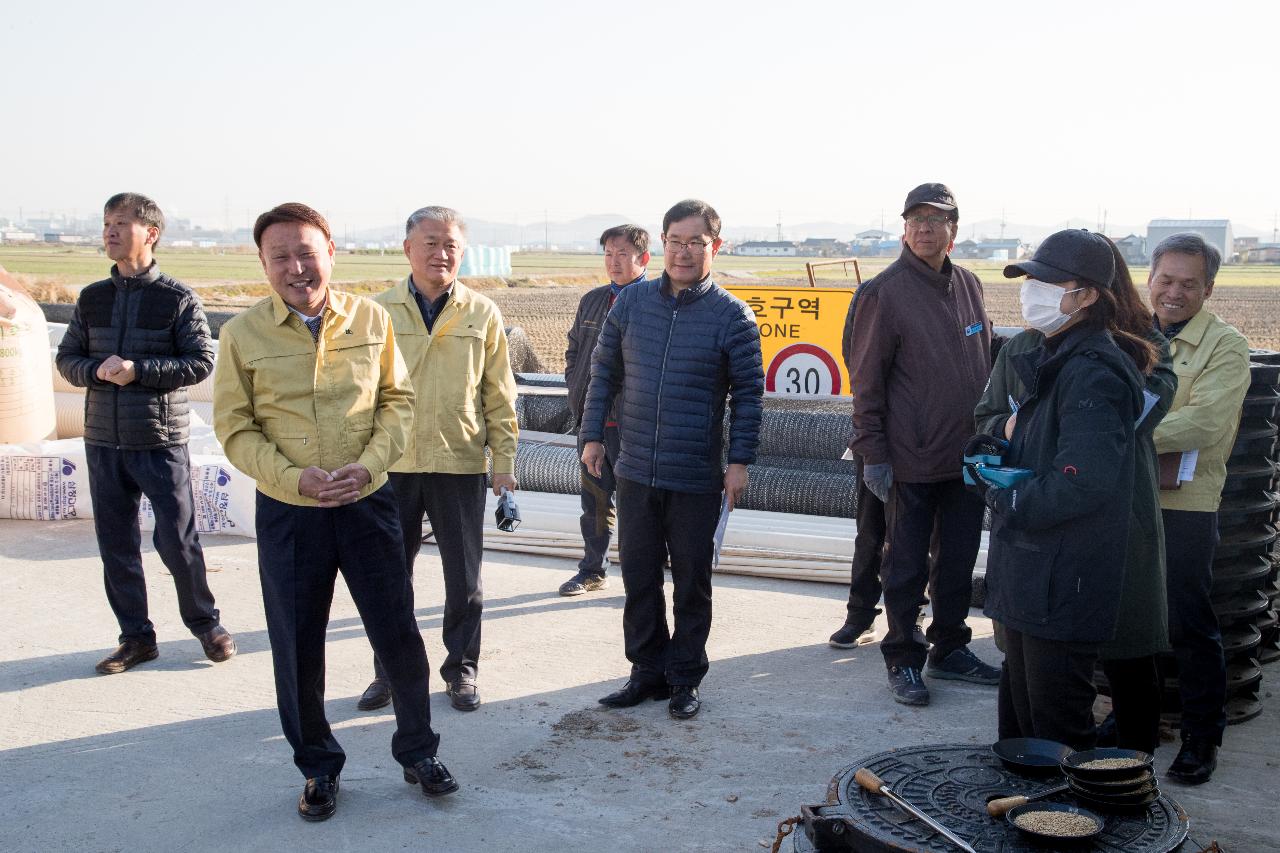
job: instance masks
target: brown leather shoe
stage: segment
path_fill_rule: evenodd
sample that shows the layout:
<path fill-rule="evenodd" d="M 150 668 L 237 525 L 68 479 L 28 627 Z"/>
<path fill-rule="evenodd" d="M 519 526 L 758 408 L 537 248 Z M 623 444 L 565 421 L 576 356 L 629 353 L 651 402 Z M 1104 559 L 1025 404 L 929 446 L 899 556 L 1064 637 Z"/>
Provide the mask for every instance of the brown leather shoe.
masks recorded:
<path fill-rule="evenodd" d="M 457 681 L 449 684 L 447 692 L 453 707 L 460 711 L 475 711 L 481 704 L 477 686 L 472 682 Z"/>
<path fill-rule="evenodd" d="M 303 793 L 298 800 L 298 813 L 303 820 L 314 822 L 326 820 L 336 812 L 336 802 L 340 784 L 339 776 L 335 775 L 307 778 Z"/>
<path fill-rule="evenodd" d="M 208 659 L 214 662 L 223 662 L 234 656 L 238 652 L 234 639 L 223 626 L 218 625 L 209 631 L 197 636 Z"/>
<path fill-rule="evenodd" d="M 96 671 L 101 674 L 116 674 L 121 673 L 137 665 L 158 658 L 158 648 L 155 643 L 148 643 L 135 639 L 125 639 L 113 653 L 98 663 L 95 667 Z"/>

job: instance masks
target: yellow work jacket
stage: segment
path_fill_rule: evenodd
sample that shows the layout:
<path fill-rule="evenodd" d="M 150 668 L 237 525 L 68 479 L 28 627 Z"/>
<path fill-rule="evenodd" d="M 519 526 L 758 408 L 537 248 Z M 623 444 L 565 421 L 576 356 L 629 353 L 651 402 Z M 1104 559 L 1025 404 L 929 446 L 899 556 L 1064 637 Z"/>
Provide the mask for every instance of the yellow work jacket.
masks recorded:
<path fill-rule="evenodd" d="M 1160 491 L 1161 509 L 1206 512 L 1217 512 L 1226 476 L 1226 462 L 1232 450 L 1240 419 L 1243 400 L 1250 382 L 1248 341 L 1237 330 L 1203 308 L 1170 342 L 1173 365 L 1177 378 L 1177 389 L 1170 411 L 1154 430 L 1154 441 L 1158 453 L 1198 450 L 1198 458 L 1192 480 L 1181 484 L 1180 489 Z"/>
<path fill-rule="evenodd" d="M 355 461 L 367 468 L 373 480 L 361 493 L 361 499 L 387 482 L 387 471 L 403 451 L 414 418 L 413 393 L 387 312 L 370 300 L 330 289 L 319 340 L 314 342 L 306 326 L 275 293 L 223 325 L 214 377 L 214 428 L 230 463 L 256 480 L 260 492 L 279 501 L 302 506 L 315 506 L 318 502 L 297 492 L 301 470 L 314 465 L 330 472 Z"/>
<path fill-rule="evenodd" d="M 508 356 L 508 344 L 499 310 L 492 301 L 455 280 L 450 297 L 429 334 L 407 279 L 373 298 L 389 312 L 415 393 L 415 421 L 403 455 L 390 470 L 398 472 L 479 473 L 486 472 L 485 446 L 490 449 L 493 473 L 514 474 L 518 431 L 515 403 L 517 391 Z"/>

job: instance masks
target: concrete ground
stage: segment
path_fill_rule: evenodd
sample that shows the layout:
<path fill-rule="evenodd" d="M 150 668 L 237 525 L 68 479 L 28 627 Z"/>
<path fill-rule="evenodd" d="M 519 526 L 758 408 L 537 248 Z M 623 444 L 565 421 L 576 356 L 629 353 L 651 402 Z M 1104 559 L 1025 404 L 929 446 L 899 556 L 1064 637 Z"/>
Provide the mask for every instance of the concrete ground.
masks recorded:
<path fill-rule="evenodd" d="M 497 850 L 745 851 L 766 849 L 778 822 L 823 799 L 830 776 L 860 758 L 888 748 L 929 743 L 987 743 L 995 737 L 995 690 L 952 682 L 934 682 L 931 706 L 912 710 L 890 701 L 878 646 L 839 652 L 824 642 L 842 618 L 845 589 L 831 585 L 718 576 L 703 711 L 694 721 L 673 722 L 660 702 L 624 711 L 603 711 L 595 700 L 620 684 L 628 671 L 621 649 L 621 586 L 570 600 L 554 591 L 573 571 L 569 560 L 491 553 L 485 567 L 486 614 L 480 684 L 484 707 L 466 716 L 451 709 L 433 672 L 433 714 L 442 738 L 441 756 L 463 785 L 455 796 L 432 802 L 403 782 L 388 747 L 395 721 L 389 713 L 360 714 L 353 707 L 370 674 L 370 652 L 354 607 L 341 583 L 333 607 L 328 646 L 328 715 L 348 754 L 337 816 L 325 823 L 305 824 L 294 813 L 302 782 L 280 733 L 252 539 L 205 537 L 213 590 L 241 652 L 227 664 L 211 665 L 179 621 L 172 585 L 150 548 L 144 557 L 162 657 L 123 675 L 96 676 L 92 666 L 113 647 L 117 629 L 103 594 L 91 522 L 0 522 L 0 848 L 6 851 Z M 1216 838 L 1232 853 L 1280 849 L 1278 777 L 1280 707 L 1270 687 L 1260 719 L 1231 728 L 1214 781 L 1198 790 L 1165 786 L 1192 816 L 1191 837 L 1203 845 Z M 416 578 L 417 612 L 433 665 L 439 665 L 442 586 L 435 548 L 426 548 Z M 989 623 L 974 612 L 975 650 L 995 661 Z M 1161 770 L 1173 757 L 1168 744 L 1156 756 Z M 1280 681 L 1280 667 L 1271 667 L 1263 684 Z"/>

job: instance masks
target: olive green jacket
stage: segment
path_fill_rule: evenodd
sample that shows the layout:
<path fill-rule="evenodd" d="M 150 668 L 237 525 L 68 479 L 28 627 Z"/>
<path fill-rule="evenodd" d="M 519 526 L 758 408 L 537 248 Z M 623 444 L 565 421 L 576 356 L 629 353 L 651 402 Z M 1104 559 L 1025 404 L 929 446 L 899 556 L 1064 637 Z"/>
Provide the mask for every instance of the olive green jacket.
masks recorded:
<path fill-rule="evenodd" d="M 518 392 L 509 361 L 507 340 L 500 311 L 492 301 L 455 280 L 449 300 L 428 332 L 407 278 L 373 299 L 388 311 L 415 393 L 415 415 L 404 452 L 391 471 L 463 474 L 486 473 L 486 445 L 492 455 L 492 473 L 514 474 L 518 432 L 515 404 Z"/>
<path fill-rule="evenodd" d="M 1174 398 L 1176 383 L 1167 343 L 1159 333 L 1153 332 L 1149 339 L 1161 350 L 1160 362 L 1145 380 L 1145 391 L 1160 398 L 1136 429 L 1135 480 L 1120 600 L 1120 613 L 1114 637 L 1100 648 L 1103 659 L 1121 659 L 1149 656 L 1168 649 L 1168 623 L 1165 581 L 1165 553 L 1163 519 L 1160 512 L 1158 481 L 1159 471 L 1152 437 Z M 1044 342 L 1044 336 L 1036 330 L 1027 330 L 1009 340 L 1001 349 L 985 392 L 974 412 L 979 432 L 1003 437 L 1005 422 L 1011 413 L 1010 399 L 1020 400 L 1026 391 L 1008 360 L 1017 354 L 1036 348 Z"/>
<path fill-rule="evenodd" d="M 413 393 L 387 312 L 368 299 L 330 289 L 319 340 L 314 342 L 306 326 L 275 293 L 230 320 L 220 331 L 220 349 L 214 372 L 214 430 L 231 464 L 255 479 L 260 493 L 292 505 L 315 506 L 318 502 L 297 492 L 303 469 L 314 466 L 330 472 L 356 461 L 368 470 L 372 480 L 361 492 L 361 499 L 387 483 L 387 470 L 401 456 L 414 416 Z"/>
<path fill-rule="evenodd" d="M 1237 330 L 1203 308 L 1172 340 L 1173 369 L 1178 378 L 1178 387 L 1170 413 L 1159 425 L 1155 434 L 1155 448 L 1158 453 L 1198 450 L 1198 457 L 1193 479 L 1175 490 L 1164 490 L 1159 495 L 1162 509 L 1217 513 L 1226 476 L 1226 463 L 1233 446 L 1241 415 L 1242 404 L 1250 382 L 1248 342 Z"/>

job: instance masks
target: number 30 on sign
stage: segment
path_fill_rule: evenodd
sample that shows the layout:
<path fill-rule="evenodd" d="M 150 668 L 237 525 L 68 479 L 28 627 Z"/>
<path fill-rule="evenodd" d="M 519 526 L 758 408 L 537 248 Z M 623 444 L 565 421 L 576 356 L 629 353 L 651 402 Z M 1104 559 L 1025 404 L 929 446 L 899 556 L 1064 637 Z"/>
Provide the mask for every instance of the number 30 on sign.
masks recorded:
<path fill-rule="evenodd" d="M 845 366 L 839 362 L 845 321 L 855 290 L 843 288 L 763 287 L 730 285 L 727 289 L 745 303 L 751 310 L 759 330 L 762 357 L 766 373 L 766 391 L 775 394 L 809 396 L 836 396 L 849 394 L 849 380 Z"/>
<path fill-rule="evenodd" d="M 817 396 L 841 395 L 841 372 L 834 357 L 826 350 L 813 344 L 799 343 L 784 347 L 770 361 L 766 374 L 766 391 L 790 395 Z"/>

